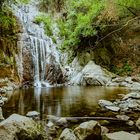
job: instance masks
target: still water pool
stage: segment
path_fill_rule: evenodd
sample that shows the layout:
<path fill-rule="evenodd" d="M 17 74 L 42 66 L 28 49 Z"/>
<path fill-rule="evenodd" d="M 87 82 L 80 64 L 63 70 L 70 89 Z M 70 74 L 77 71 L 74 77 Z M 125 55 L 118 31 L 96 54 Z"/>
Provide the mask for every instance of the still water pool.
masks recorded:
<path fill-rule="evenodd" d="M 4 117 L 6 118 L 10 115 L 14 113 L 19 113 L 17 114 L 25 115 L 28 111 L 32 111 L 34 110 L 40 112 L 40 116 L 42 120 L 47 114 L 66 117 L 64 116 L 88 116 L 93 112 L 98 111 L 98 104 L 97 104 L 99 99 L 114 100 L 116 99 L 114 98 L 118 98 L 118 94 L 124 94 L 128 93 L 128 90 L 124 88 L 103 87 L 88 87 L 71 86 L 67 87 L 62 87 L 42 88 L 41 88 L 20 89 L 10 93 L 8 93 L 8 97 L 9 101 L 7 102 L 3 108 Z"/>

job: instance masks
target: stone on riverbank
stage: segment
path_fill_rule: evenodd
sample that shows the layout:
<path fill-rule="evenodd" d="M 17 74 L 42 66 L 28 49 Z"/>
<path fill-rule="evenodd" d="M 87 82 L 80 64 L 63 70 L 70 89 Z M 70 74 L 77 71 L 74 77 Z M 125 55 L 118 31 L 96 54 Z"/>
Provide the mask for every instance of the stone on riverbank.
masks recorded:
<path fill-rule="evenodd" d="M 16 114 L 14 114 L 12 115 L 8 118 L 0 123 L 0 139 L 3 140 L 26 140 L 24 139 L 33 140 L 46 140 L 48 139 L 46 133 L 45 135 L 45 131 L 36 123 L 32 119 Z"/>
<path fill-rule="evenodd" d="M 59 140 L 78 140 L 78 139 L 75 135 L 71 129 L 65 128 L 67 129 L 64 129 L 59 138 Z"/>
<path fill-rule="evenodd" d="M 4 101 L 2 100 L 0 100 L 0 107 L 2 107 L 4 105 Z"/>
<path fill-rule="evenodd" d="M 2 108 L 0 106 L 0 122 L 4 120 L 3 113 L 2 112 Z"/>
<path fill-rule="evenodd" d="M 128 121 L 130 117 L 126 115 L 116 115 L 117 118 L 121 120 Z"/>
<path fill-rule="evenodd" d="M 79 140 L 83 140 L 94 139 L 100 139 L 101 135 L 101 128 L 100 124 L 96 121 L 91 120 L 91 121 L 86 122 L 82 123 L 76 128 L 74 129 L 74 133 L 77 137 Z"/>
<path fill-rule="evenodd" d="M 140 118 L 136 121 L 136 125 L 139 130 L 140 130 Z"/>
<path fill-rule="evenodd" d="M 110 106 L 114 105 L 113 104 L 111 101 L 103 100 L 99 100 L 98 103 L 101 107 Z"/>
<path fill-rule="evenodd" d="M 40 113 L 36 111 L 29 111 L 26 115 L 26 116 L 35 120 L 39 120 L 39 117 Z"/>
<path fill-rule="evenodd" d="M 116 112 L 117 112 L 121 109 L 119 107 L 115 106 L 112 102 L 105 100 L 99 100 L 98 104 L 102 107 L 104 107 L 109 110 Z"/>
<path fill-rule="evenodd" d="M 106 106 L 107 109 L 112 111 L 117 112 L 121 109 L 120 108 L 115 106 Z"/>
<path fill-rule="evenodd" d="M 124 96 L 123 100 L 125 100 L 129 98 L 138 99 L 140 99 L 140 93 L 136 92 L 132 92 Z"/>
<path fill-rule="evenodd" d="M 102 138 L 102 140 L 139 140 L 138 136 L 136 135 L 134 135 L 124 131 L 121 131 L 112 133 L 105 134 Z"/>
<path fill-rule="evenodd" d="M 115 75 L 110 72 L 104 69 L 100 66 L 95 64 L 95 62 L 91 61 L 89 61 L 85 67 L 80 72 L 73 76 L 70 82 L 70 83 L 76 85 L 74 84 L 79 85 L 87 85 L 102 86 L 106 85 L 111 79 L 111 77 L 112 77 Z"/>

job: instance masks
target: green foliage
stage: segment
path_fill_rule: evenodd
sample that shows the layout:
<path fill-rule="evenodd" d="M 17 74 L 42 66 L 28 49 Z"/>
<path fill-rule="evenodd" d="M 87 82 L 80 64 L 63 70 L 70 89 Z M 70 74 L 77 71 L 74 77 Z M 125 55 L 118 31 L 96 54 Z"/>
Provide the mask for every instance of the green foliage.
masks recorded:
<path fill-rule="evenodd" d="M 133 15 L 137 16 L 135 15 L 137 15 L 137 11 L 138 13 L 140 9 L 140 0 L 134 0 L 136 1 L 132 0 L 116 0 L 116 4 L 118 5 L 118 9 L 120 14 L 120 16 L 128 16 L 129 15 L 130 17 L 130 14 Z"/>
<path fill-rule="evenodd" d="M 60 34 L 63 38 L 64 36 L 64 43 L 62 48 L 60 49 L 74 49 L 78 47 L 76 46 L 79 46 L 83 39 L 92 37 L 97 35 L 98 31 L 94 25 L 94 21 L 95 21 L 97 16 L 100 14 L 104 7 L 104 5 L 103 0 L 100 1 L 96 0 L 92 1 L 94 0 L 71 0 L 73 1 L 68 1 L 67 10 L 67 15 L 66 19 L 61 19 L 58 21 L 58 25 L 60 30 Z"/>
<path fill-rule="evenodd" d="M 64 5 L 66 0 L 40 0 L 40 2 L 39 6 L 41 11 L 46 12 L 54 13 L 55 12 L 60 12 L 64 7 Z"/>
<path fill-rule="evenodd" d="M 45 14 L 41 14 L 35 18 L 34 21 L 36 24 L 40 24 L 43 23 L 44 25 L 45 32 L 48 36 L 52 36 L 53 35 L 52 26 L 53 22 L 51 17 Z"/>
<path fill-rule="evenodd" d="M 1 12 L 0 10 L 0 24 L 1 32 L 7 34 L 5 33 L 11 29 L 13 29 L 16 25 L 16 20 L 12 13 L 11 9 L 9 7 L 5 6 L 5 8 L 4 6 Z"/>
<path fill-rule="evenodd" d="M 15 2 L 20 3 L 28 4 L 30 1 L 31 0 L 15 0 Z"/>
<path fill-rule="evenodd" d="M 123 76 L 127 74 L 128 75 L 130 75 L 133 70 L 130 64 L 128 63 L 124 63 L 122 67 L 121 68 L 115 67 L 113 67 L 112 72 L 113 72 L 121 76 Z"/>

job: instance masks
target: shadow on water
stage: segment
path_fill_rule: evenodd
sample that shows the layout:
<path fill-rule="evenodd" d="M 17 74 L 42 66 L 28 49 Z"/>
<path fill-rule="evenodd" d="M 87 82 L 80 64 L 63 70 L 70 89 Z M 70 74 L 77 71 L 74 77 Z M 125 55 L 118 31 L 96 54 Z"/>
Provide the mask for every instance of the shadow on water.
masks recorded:
<path fill-rule="evenodd" d="M 19 113 L 17 114 L 25 115 L 28 111 L 32 111 L 35 110 L 41 113 L 40 114 L 41 119 L 45 117 L 45 115 L 49 114 L 59 116 L 87 116 L 92 112 L 97 111 L 97 104 L 99 99 L 103 99 L 112 100 L 119 97 L 116 95 L 120 94 L 124 94 L 128 93 L 128 90 L 123 88 L 102 87 L 80 87 L 76 86 L 72 87 L 61 87 L 45 88 L 41 88 L 23 89 L 17 90 L 7 95 L 9 100 L 5 105 L 3 109 L 4 117 L 6 118 L 10 115 L 14 113 Z"/>

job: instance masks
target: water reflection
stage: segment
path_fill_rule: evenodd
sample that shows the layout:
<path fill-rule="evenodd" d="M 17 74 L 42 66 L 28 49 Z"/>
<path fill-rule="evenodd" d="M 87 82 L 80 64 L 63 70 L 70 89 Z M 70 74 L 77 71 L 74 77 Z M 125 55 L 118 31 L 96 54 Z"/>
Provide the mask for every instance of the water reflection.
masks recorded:
<path fill-rule="evenodd" d="M 17 90 L 15 91 L 11 94 L 9 94 L 9 99 L 8 103 L 4 106 L 3 110 L 4 112 L 4 116 L 7 117 L 13 113 L 17 113 L 23 115 L 25 115 L 28 111 L 32 111 L 35 110 L 41 113 L 40 117 L 43 118 L 45 115 L 50 114 L 58 116 L 82 116 L 87 115 L 91 112 L 95 111 L 96 109 L 97 103 L 99 99 L 115 99 L 113 98 L 117 96 L 117 94 L 125 94 L 129 91 L 123 88 L 119 88 L 95 87 L 57 87 L 52 88 L 42 88 L 27 89 Z"/>

